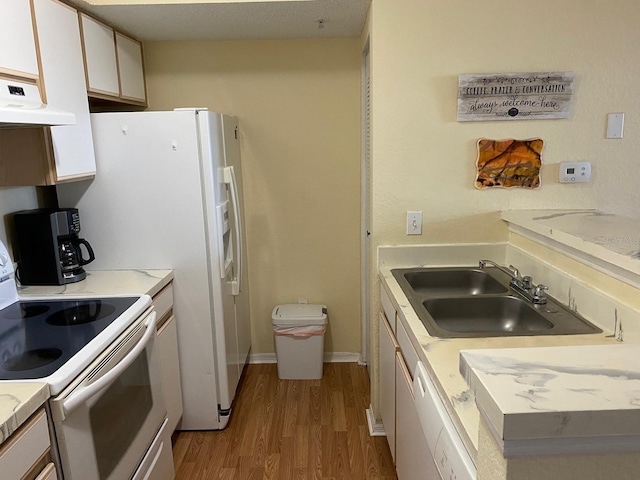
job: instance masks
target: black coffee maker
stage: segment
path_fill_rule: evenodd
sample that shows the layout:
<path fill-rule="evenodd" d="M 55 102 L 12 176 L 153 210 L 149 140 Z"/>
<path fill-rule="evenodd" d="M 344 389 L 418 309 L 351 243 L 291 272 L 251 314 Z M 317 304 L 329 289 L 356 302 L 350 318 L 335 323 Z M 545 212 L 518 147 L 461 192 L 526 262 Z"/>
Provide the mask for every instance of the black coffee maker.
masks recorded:
<path fill-rule="evenodd" d="M 15 229 L 14 256 L 18 264 L 17 274 L 21 284 L 26 285 L 60 285 L 77 282 L 86 278 L 86 272 L 82 267 L 95 259 L 94 253 L 90 245 L 86 240 L 79 238 L 80 224 L 78 208 L 58 208 L 56 209 L 40 209 L 17 212 L 13 215 Z M 82 245 L 87 249 L 88 258 L 83 257 Z"/>

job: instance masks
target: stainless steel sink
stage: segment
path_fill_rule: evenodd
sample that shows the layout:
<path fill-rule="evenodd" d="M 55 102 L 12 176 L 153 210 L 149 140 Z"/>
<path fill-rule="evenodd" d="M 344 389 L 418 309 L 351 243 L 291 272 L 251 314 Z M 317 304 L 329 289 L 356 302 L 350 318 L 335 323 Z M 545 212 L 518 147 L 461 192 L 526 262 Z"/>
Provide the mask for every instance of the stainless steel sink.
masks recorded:
<path fill-rule="evenodd" d="M 392 273 L 430 335 L 443 338 L 511 336 L 589 334 L 603 331 L 549 296 L 546 304 L 536 305 L 525 299 L 509 285 L 510 277 L 496 268 L 452 267 L 448 268 L 423 268 L 393 269 Z"/>
<path fill-rule="evenodd" d="M 483 297 L 451 298 L 437 298 L 423 301 L 423 305 L 437 326 L 445 331 L 467 333 L 538 332 L 553 328 L 554 324 L 547 320 L 541 313 L 530 307 L 521 299 L 511 296 L 502 296 L 496 297 L 487 296 Z"/>
<path fill-rule="evenodd" d="M 467 295 L 490 294 L 500 294 L 508 292 L 508 288 L 483 270 L 477 269 L 441 269 L 437 268 L 431 269 L 424 268 L 408 271 L 403 274 L 403 278 L 413 291 L 427 295 L 433 296 L 444 295 Z"/>

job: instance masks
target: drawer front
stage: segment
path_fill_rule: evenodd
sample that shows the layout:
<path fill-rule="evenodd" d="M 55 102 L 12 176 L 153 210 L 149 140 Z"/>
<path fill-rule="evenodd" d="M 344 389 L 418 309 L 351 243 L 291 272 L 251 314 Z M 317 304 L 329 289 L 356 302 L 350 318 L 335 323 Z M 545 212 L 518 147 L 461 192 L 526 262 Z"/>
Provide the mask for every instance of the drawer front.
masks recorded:
<path fill-rule="evenodd" d="M 0 449 L 0 477 L 10 479 L 18 479 L 23 477 L 48 449 L 50 445 L 49 433 L 45 411 L 42 407 L 38 412 L 34 414 L 31 418 L 14 433 Z"/>
<path fill-rule="evenodd" d="M 158 293 L 153 298 L 153 305 L 157 314 L 157 328 L 160 329 L 161 327 L 168 319 L 173 306 L 173 298 L 172 283 L 166 286 Z"/>
<path fill-rule="evenodd" d="M 381 294 L 380 292 L 381 299 L 381 303 L 386 317 L 395 335 L 396 331 L 396 311 L 384 287 L 381 287 Z"/>
<path fill-rule="evenodd" d="M 419 358 L 401 321 L 398 321 L 397 331 L 396 334 L 398 343 L 402 352 L 403 357 L 412 379 L 415 375 L 416 366 Z"/>
<path fill-rule="evenodd" d="M 57 474 L 55 467 L 53 463 L 49 463 L 36 478 L 35 480 L 56 480 L 58 479 Z"/>

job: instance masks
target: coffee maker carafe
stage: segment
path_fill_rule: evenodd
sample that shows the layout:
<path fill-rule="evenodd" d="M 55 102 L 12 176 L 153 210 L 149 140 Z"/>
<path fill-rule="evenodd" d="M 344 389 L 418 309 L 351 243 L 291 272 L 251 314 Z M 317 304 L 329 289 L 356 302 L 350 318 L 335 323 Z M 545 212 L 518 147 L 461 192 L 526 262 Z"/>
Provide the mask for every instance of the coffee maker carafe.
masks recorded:
<path fill-rule="evenodd" d="M 80 281 L 86 278 L 86 272 L 82 267 L 95 259 L 94 253 L 89 243 L 85 240 L 79 237 L 80 228 L 79 211 L 74 208 L 60 208 L 56 209 L 41 209 L 22 211 L 14 214 L 15 236 L 14 255 L 18 263 L 18 277 L 22 285 L 61 285 Z M 88 258 L 83 256 L 82 245 L 87 250 Z"/>

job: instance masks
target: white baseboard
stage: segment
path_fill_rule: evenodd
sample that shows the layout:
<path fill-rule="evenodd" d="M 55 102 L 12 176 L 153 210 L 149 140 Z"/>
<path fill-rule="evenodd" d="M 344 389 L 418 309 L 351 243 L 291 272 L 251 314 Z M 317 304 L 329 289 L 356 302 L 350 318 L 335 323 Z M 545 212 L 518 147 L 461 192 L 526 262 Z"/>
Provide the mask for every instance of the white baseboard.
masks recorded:
<path fill-rule="evenodd" d="M 325 352 L 323 360 L 326 363 L 357 363 L 361 364 L 361 357 L 360 353 L 354 352 Z M 249 354 L 249 363 L 254 364 L 258 364 L 277 363 L 276 353 L 264 353 L 262 354 Z"/>
<path fill-rule="evenodd" d="M 260 364 L 277 363 L 276 357 L 275 353 L 253 354 L 253 353 L 249 355 L 248 363 L 253 364 Z"/>
<path fill-rule="evenodd" d="M 352 352 L 324 352 L 324 363 L 360 363 L 361 356 L 360 353 Z"/>
<path fill-rule="evenodd" d="M 386 436 L 386 432 L 382 423 L 376 423 L 373 414 L 371 406 L 369 409 L 366 409 L 366 416 L 369 429 L 370 436 Z"/>

